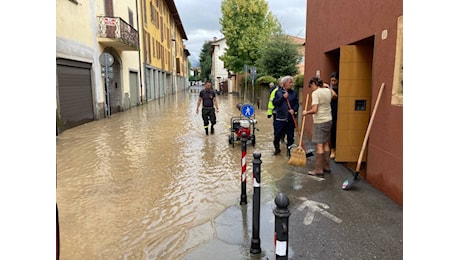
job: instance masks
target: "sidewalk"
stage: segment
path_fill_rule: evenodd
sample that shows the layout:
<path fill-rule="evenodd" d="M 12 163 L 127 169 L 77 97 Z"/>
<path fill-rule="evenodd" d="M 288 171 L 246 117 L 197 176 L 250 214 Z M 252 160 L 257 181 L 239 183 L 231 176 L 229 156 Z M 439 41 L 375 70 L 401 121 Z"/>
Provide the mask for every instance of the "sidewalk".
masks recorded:
<path fill-rule="evenodd" d="M 307 171 L 313 169 L 315 157 L 309 157 L 307 167 L 302 169 L 286 164 L 287 171 L 283 178 L 274 183 L 263 183 L 263 176 L 260 190 L 261 194 L 260 217 L 260 241 L 262 253 L 257 255 L 251 254 L 252 223 L 253 195 L 252 178 L 248 178 L 248 205 L 242 205 L 238 203 L 228 208 L 211 223 L 216 233 L 213 238 L 194 248 L 183 259 L 276 259 L 274 244 L 274 234 L 275 218 L 273 212 L 275 207 L 274 198 L 281 192 L 285 193 L 290 201 L 288 208 L 290 212 L 289 222 L 288 259 L 403 259 L 403 209 L 382 193 L 362 180 L 357 183 L 349 190 L 342 190 L 342 183 L 352 176 L 353 172 L 344 166 L 331 160 L 331 174 L 325 173 L 324 179 L 306 175 Z M 305 149 L 313 148 L 310 143 Z M 247 173 L 252 176 L 252 171 Z"/>

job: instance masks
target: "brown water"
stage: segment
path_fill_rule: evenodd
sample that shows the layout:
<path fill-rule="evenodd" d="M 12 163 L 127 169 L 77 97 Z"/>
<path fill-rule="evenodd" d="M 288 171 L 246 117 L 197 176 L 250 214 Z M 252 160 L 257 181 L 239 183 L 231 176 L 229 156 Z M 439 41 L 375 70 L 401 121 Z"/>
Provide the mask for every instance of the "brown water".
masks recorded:
<path fill-rule="evenodd" d="M 163 98 L 112 116 L 108 119 L 100 120 L 67 130 L 56 138 L 57 184 L 56 196 L 59 209 L 61 240 L 61 259 L 180 259 L 188 252 L 214 235 L 212 220 L 227 208 L 239 203 L 241 191 L 241 144 L 238 140 L 233 148 L 228 141 L 231 117 L 240 115 L 236 105 L 241 102 L 237 96 L 219 96 L 220 111 L 217 115 L 216 134 L 205 136 L 201 116 L 195 112 L 198 93 L 182 92 L 174 96 Z M 287 156 L 272 156 L 273 150 L 272 138 L 273 134 L 272 119 L 266 119 L 265 110 L 256 108 L 257 127 L 255 148 L 248 142 L 247 151 L 248 176 L 252 174 L 252 152 L 262 153 L 262 174 L 264 183 L 270 183 L 282 177 L 287 160 Z M 247 190 L 248 198 L 252 193 L 252 179 L 248 178 Z"/>

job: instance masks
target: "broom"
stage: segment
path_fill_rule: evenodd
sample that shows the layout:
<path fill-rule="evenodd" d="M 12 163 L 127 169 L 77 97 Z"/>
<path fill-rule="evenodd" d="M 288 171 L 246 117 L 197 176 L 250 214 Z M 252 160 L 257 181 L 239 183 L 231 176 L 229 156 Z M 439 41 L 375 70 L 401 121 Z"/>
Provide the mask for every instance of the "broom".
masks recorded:
<path fill-rule="evenodd" d="M 302 142 L 304 129 L 305 121 L 305 115 L 303 115 L 302 118 L 302 126 L 300 134 L 299 146 L 295 148 L 291 151 L 291 156 L 288 162 L 290 165 L 302 167 L 306 165 L 307 161 L 306 157 L 306 153 L 303 147 L 302 146 Z M 308 110 L 307 109 L 309 95 L 307 92 L 307 94 L 304 107 L 304 111 Z"/>
<path fill-rule="evenodd" d="M 367 143 L 370 132 L 374 119 L 377 110 L 385 84 L 386 83 L 382 83 L 377 97 L 376 101 L 366 132 L 362 146 L 359 156 L 355 172 L 353 175 L 353 177 L 348 179 L 343 182 L 342 187 L 343 190 L 347 190 L 351 188 L 359 179 L 359 173 L 362 160 L 363 156 Z"/>

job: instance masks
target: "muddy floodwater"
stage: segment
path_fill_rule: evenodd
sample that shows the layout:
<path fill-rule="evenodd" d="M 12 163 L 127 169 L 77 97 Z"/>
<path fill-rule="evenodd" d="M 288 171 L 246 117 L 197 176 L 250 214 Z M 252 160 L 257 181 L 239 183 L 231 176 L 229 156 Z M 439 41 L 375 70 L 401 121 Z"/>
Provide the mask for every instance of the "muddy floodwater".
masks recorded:
<path fill-rule="evenodd" d="M 227 208 L 239 204 L 241 191 L 241 143 L 237 141 L 234 148 L 229 142 L 231 118 L 240 114 L 236 106 L 242 100 L 235 96 L 219 96 L 220 111 L 217 115 L 216 131 L 214 135 L 205 136 L 201 115 L 195 113 L 198 92 L 182 92 L 113 115 L 108 119 L 97 120 L 65 131 L 56 138 L 57 186 L 56 193 L 59 212 L 61 247 L 61 259 L 180 259 L 213 235 L 213 228 L 198 228 L 210 222 Z M 248 182 L 247 187 L 248 198 L 252 193 L 252 168 L 253 152 L 261 152 L 262 179 L 268 190 L 277 190 L 269 184 L 283 176 L 287 160 L 286 148 L 282 146 L 282 155 L 273 157 L 273 134 L 272 119 L 267 119 L 265 109 L 255 106 L 255 115 L 259 131 L 255 131 L 256 141 L 255 148 L 248 142 L 247 151 Z"/>

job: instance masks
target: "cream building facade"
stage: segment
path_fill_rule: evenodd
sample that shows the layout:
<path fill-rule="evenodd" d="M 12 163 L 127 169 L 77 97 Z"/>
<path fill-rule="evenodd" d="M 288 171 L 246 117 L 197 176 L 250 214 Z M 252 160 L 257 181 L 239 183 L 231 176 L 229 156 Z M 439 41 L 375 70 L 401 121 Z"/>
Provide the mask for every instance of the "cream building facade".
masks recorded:
<path fill-rule="evenodd" d="M 229 77 L 229 72 L 224 66 L 224 62 L 219 58 L 224 55 L 226 50 L 227 46 L 225 38 L 217 39 L 215 36 L 211 42 L 210 41 L 212 52 L 212 56 L 211 79 L 212 83 L 213 81 L 213 86 L 217 89 L 221 91 L 223 90 L 227 93 L 233 93 L 234 89 L 233 88 L 233 81 L 232 77 Z"/>
<path fill-rule="evenodd" d="M 187 38 L 173 0 L 97 0 L 93 1 L 71 0 L 56 0 L 56 108 L 57 134 L 66 129 L 91 121 L 101 119 L 144 103 L 149 100 L 174 93 L 187 87 L 187 58 L 189 54 L 183 43 Z"/>

